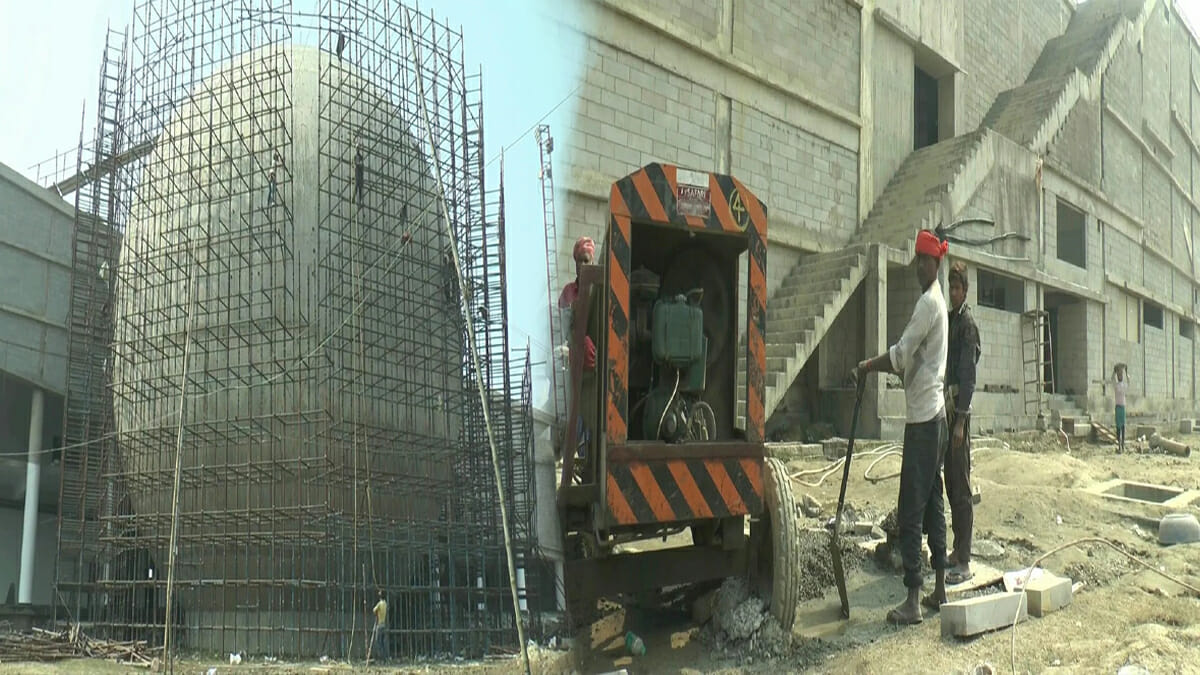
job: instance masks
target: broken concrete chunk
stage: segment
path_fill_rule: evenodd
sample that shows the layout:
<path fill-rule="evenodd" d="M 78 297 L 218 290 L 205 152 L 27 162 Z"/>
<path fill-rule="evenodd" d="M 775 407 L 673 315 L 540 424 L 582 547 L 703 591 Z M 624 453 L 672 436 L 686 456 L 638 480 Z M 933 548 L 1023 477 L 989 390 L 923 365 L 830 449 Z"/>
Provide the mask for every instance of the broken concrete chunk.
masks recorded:
<path fill-rule="evenodd" d="M 1025 620 L 1028 616 L 1026 596 L 1024 592 L 1002 592 L 943 604 L 940 609 L 941 629 L 941 636 L 968 637 L 1012 625 L 1015 617 L 1017 622 Z"/>
<path fill-rule="evenodd" d="M 882 540 L 886 538 L 886 533 L 878 526 L 873 526 L 871 530 L 870 535 L 873 539 Z"/>
<path fill-rule="evenodd" d="M 1047 573 L 1042 576 L 1027 583 L 1025 589 L 1027 597 L 1029 613 L 1036 617 L 1040 617 L 1069 605 L 1072 598 L 1072 582 L 1070 578 L 1061 577 Z"/>
<path fill-rule="evenodd" d="M 972 542 L 971 550 L 973 556 L 985 559 L 996 559 L 1004 555 L 1005 549 L 998 543 L 989 540 L 981 539 L 977 539 Z"/>
<path fill-rule="evenodd" d="M 853 529 L 855 535 L 863 535 L 870 534 L 875 527 L 875 524 L 869 521 L 860 521 L 862 520 L 854 522 Z"/>

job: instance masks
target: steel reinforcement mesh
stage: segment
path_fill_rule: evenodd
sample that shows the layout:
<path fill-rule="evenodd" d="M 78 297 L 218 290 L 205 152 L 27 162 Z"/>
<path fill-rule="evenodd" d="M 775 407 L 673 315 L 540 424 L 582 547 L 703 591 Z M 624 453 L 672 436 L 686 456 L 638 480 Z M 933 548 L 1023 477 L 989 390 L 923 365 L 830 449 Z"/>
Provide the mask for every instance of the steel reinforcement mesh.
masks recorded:
<path fill-rule="evenodd" d="M 528 360 L 510 369 L 504 282 L 502 191 L 485 191 L 480 77 L 463 68 L 461 33 L 401 4 L 326 0 L 308 11 L 265 0 L 156 1 L 139 3 L 115 77 L 101 79 L 101 99 L 115 102 L 100 114 L 95 161 L 121 158 L 82 206 L 117 233 L 110 294 L 80 294 L 78 312 L 111 312 L 111 350 L 91 347 L 112 406 L 96 405 L 104 420 L 69 436 L 74 464 L 91 468 L 64 479 L 58 565 L 61 617 L 114 637 L 146 640 L 182 651 L 360 659 L 367 653 L 378 594 L 389 602 L 387 645 L 392 656 L 476 656 L 517 647 L 496 488 L 477 382 L 484 383 L 518 560 L 533 559 Z M 477 374 L 467 345 L 467 319 L 474 329 L 480 366 Z"/>

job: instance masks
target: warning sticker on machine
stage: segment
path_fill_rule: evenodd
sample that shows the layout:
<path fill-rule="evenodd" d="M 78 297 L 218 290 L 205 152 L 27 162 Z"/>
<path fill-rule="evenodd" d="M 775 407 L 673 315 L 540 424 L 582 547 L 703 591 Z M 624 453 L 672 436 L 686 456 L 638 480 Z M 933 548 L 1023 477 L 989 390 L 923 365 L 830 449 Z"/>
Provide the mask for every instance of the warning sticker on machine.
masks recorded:
<path fill-rule="evenodd" d="M 680 215 L 707 218 L 711 210 L 711 197 L 708 185 L 707 174 L 680 169 L 677 175 L 676 205 L 677 211 Z"/>

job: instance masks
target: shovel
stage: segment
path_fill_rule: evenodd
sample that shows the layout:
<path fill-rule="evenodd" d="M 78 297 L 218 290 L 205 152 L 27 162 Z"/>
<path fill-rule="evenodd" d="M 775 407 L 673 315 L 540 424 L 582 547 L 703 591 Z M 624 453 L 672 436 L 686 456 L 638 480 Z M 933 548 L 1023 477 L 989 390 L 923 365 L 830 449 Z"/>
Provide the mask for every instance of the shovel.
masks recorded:
<path fill-rule="evenodd" d="M 830 545 L 834 575 L 841 603 L 841 616 L 845 619 L 850 618 L 848 595 L 840 545 L 840 527 L 854 444 L 857 424 L 864 392 L 865 376 L 858 378 L 856 385 L 856 396 L 844 464 L 842 482 Z"/>

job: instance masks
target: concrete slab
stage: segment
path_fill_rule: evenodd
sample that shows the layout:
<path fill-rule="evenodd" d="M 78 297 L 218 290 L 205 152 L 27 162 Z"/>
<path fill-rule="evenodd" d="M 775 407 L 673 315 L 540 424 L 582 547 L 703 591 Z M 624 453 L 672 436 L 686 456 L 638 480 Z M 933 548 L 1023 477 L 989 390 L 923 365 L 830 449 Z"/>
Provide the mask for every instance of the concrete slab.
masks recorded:
<path fill-rule="evenodd" d="M 1069 605 L 1072 599 L 1072 579 L 1047 573 L 1042 576 L 1029 582 L 1025 588 L 1029 613 L 1036 617 L 1040 617 Z"/>
<path fill-rule="evenodd" d="M 1200 502 L 1200 490 L 1183 490 L 1175 487 L 1136 482 L 1119 479 L 1114 479 L 1097 484 L 1083 491 L 1112 500 L 1152 507 L 1158 510 L 1181 511 L 1195 502 Z"/>
<path fill-rule="evenodd" d="M 1015 617 L 1018 623 L 1028 618 L 1028 611 L 1026 595 L 1020 592 L 1002 592 L 943 604 L 940 610 L 941 636 L 968 637 L 1012 625 Z"/>
<path fill-rule="evenodd" d="M 777 458 L 786 463 L 791 461 L 823 457 L 823 447 L 819 444 L 791 443 L 766 443 L 765 448 L 766 456 Z"/>
<path fill-rule="evenodd" d="M 1091 437 L 1091 424 L 1083 422 L 1075 422 L 1070 433 L 1072 437 L 1083 438 Z"/>

